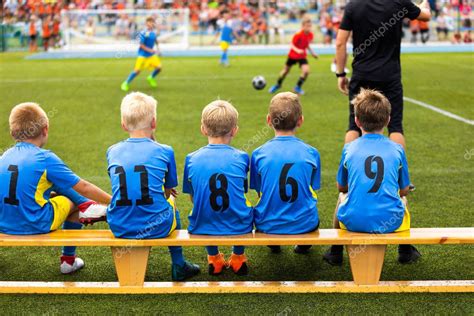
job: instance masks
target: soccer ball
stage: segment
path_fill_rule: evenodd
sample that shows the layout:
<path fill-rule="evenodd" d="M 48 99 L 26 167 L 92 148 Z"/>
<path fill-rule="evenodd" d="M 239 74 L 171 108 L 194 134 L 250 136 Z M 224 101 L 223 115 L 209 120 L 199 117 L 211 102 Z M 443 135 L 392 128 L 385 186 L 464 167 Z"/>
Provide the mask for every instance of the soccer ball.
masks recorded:
<path fill-rule="evenodd" d="M 262 76 L 257 76 L 253 78 L 252 83 L 253 87 L 257 90 L 261 90 L 265 88 L 266 84 L 266 81 L 264 77 Z"/>

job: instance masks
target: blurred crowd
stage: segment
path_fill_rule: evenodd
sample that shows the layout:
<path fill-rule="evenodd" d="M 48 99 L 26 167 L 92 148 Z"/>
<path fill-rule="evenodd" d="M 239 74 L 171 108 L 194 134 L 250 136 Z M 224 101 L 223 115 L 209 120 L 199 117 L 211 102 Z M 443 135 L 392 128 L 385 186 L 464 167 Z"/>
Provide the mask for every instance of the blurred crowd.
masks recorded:
<path fill-rule="evenodd" d="M 188 8 L 191 34 L 200 36 L 215 33 L 220 27 L 222 10 L 231 12 L 233 29 L 239 34 L 240 41 L 245 44 L 258 43 L 264 44 L 273 43 L 285 43 L 284 33 L 296 31 L 284 27 L 290 23 L 298 23 L 298 19 L 304 14 L 309 13 L 313 15 L 321 36 L 316 39 L 325 44 L 331 44 L 335 38 L 344 12 L 344 5 L 349 0 L 301 0 L 289 1 L 267 0 L 222 0 L 218 1 L 176 0 L 4 0 L 2 9 L 3 24 L 21 26 L 23 30 L 22 35 L 28 42 L 31 50 L 35 51 L 39 39 L 45 50 L 52 46 L 61 46 L 61 13 L 66 10 L 176 9 Z M 435 17 L 430 23 L 414 22 L 405 21 L 404 33 L 406 40 L 415 43 L 420 42 L 425 43 L 431 39 L 455 42 L 453 43 L 471 42 L 472 0 L 429 0 Z M 107 25 L 108 30 L 117 37 L 131 37 L 140 26 L 128 14 L 106 14 L 101 22 Z M 94 36 L 96 21 L 86 20 L 83 32 L 88 36 Z"/>

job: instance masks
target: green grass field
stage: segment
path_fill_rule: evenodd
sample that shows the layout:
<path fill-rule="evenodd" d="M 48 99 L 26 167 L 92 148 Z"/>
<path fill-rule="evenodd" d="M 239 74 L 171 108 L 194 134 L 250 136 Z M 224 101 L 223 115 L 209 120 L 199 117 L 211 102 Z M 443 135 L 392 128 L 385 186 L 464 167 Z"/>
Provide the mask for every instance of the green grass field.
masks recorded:
<path fill-rule="evenodd" d="M 27 61 L 20 54 L 0 54 L 0 148 L 2 152 L 13 144 L 8 131 L 8 114 L 13 105 L 26 101 L 37 101 L 49 112 L 51 124 L 49 142 L 46 147 L 54 151 L 79 175 L 110 191 L 106 168 L 105 152 L 109 146 L 127 137 L 120 127 L 119 105 L 124 94 L 118 88 L 134 64 L 130 59 Z M 291 315 L 324 313 L 360 314 L 373 313 L 473 314 L 474 310 L 474 294 L 378 294 L 366 295 L 306 294 L 282 295 L 175 295 L 153 296 L 78 296 L 0 295 L 0 313 L 5 314 L 47 314 L 76 313 L 167 314 L 172 312 L 186 314 L 270 314 Z M 206 139 L 199 134 L 201 109 L 215 98 L 230 100 L 240 112 L 240 131 L 232 144 L 249 152 L 273 136 L 265 130 L 265 118 L 270 95 L 264 91 L 255 91 L 250 84 L 252 76 L 262 74 L 271 85 L 284 61 L 284 57 L 234 57 L 230 68 L 220 68 L 214 58 L 165 58 L 158 89 L 152 91 L 142 74 L 132 85 L 132 89 L 153 95 L 159 101 L 157 141 L 174 146 L 180 180 L 185 155 L 206 144 Z M 474 127 L 410 103 L 405 103 L 405 123 L 410 171 L 417 190 L 409 196 L 413 227 L 451 227 L 474 226 L 474 156 L 465 158 L 466 151 L 474 151 Z M 337 92 L 335 76 L 328 71 L 331 60 L 328 56 L 311 62 L 313 72 L 304 87 L 307 93 L 302 99 L 305 123 L 297 135 L 320 150 L 323 167 L 323 187 L 319 194 L 319 208 L 322 228 L 329 228 L 337 196 L 335 178 L 347 122 L 348 107 L 346 97 Z M 474 54 L 418 54 L 402 56 L 405 96 L 431 104 L 468 119 L 474 119 L 473 89 L 474 83 Z M 86 262 L 86 268 L 73 276 L 60 276 L 58 262 L 59 248 L 0 248 L 0 281 L 115 281 L 116 277 L 109 248 L 78 248 L 78 253 Z M 204 267 L 204 272 L 193 280 L 352 280 L 347 257 L 342 268 L 328 266 L 322 259 L 323 247 L 314 247 L 309 255 L 295 255 L 288 246 L 280 255 L 271 255 L 266 247 L 249 247 L 248 252 L 251 271 L 247 278 L 238 277 L 228 272 L 218 279 L 207 275 L 205 250 L 201 248 L 185 248 L 186 257 Z M 474 279 L 474 255 L 472 246 L 451 246 L 419 246 L 423 258 L 415 264 L 401 267 L 396 260 L 396 247 L 389 247 L 381 280 L 443 280 Z M 165 248 L 153 248 L 146 281 L 170 281 L 170 259 Z M 178 202 L 183 224 L 187 227 L 186 214 L 192 209 L 188 198 L 180 195 Z M 297 73 L 294 69 L 283 88 L 290 90 L 296 81 Z M 93 228 L 107 228 L 104 223 Z M 254 193 L 249 196 L 255 201 Z"/>

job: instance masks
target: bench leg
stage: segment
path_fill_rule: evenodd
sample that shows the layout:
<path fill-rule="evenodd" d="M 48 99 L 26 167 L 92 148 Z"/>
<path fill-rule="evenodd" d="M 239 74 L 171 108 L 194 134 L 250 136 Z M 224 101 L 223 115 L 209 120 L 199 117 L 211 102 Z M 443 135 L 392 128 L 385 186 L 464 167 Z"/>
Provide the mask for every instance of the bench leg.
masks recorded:
<path fill-rule="evenodd" d="M 116 272 L 121 286 L 143 286 L 144 282 L 148 259 L 151 247 L 111 247 L 116 269 Z"/>
<path fill-rule="evenodd" d="M 355 284 L 360 285 L 373 285 L 378 284 L 383 266 L 386 245 L 347 245 L 347 251 L 349 256 L 350 264 Z"/>

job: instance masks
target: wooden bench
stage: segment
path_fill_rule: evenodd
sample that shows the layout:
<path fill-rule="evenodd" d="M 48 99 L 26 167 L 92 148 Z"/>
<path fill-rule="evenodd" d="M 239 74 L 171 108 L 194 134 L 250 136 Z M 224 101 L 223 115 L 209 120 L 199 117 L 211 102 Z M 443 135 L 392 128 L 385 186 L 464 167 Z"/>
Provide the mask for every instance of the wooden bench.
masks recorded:
<path fill-rule="evenodd" d="M 415 228 L 405 232 L 380 235 L 357 233 L 334 229 L 321 229 L 316 232 L 300 235 L 270 235 L 258 233 L 236 236 L 215 236 L 189 235 L 186 230 L 180 230 L 163 239 L 141 240 L 116 239 L 109 230 L 61 230 L 43 235 L 16 236 L 0 234 L 0 247 L 32 246 L 102 246 L 111 247 L 119 282 L 0 282 L 0 293 L 101 293 L 105 294 L 134 293 L 295 293 L 322 292 L 474 292 L 474 280 L 456 281 L 401 281 L 379 282 L 387 245 L 402 244 L 434 244 L 438 245 L 451 244 L 474 244 L 474 228 L 465 228 Z M 229 246 L 237 244 L 247 246 L 288 245 L 345 245 L 348 252 L 354 282 L 313 282 L 309 281 L 299 282 L 144 282 L 150 249 L 153 246 L 204 246 L 208 245 Z"/>

